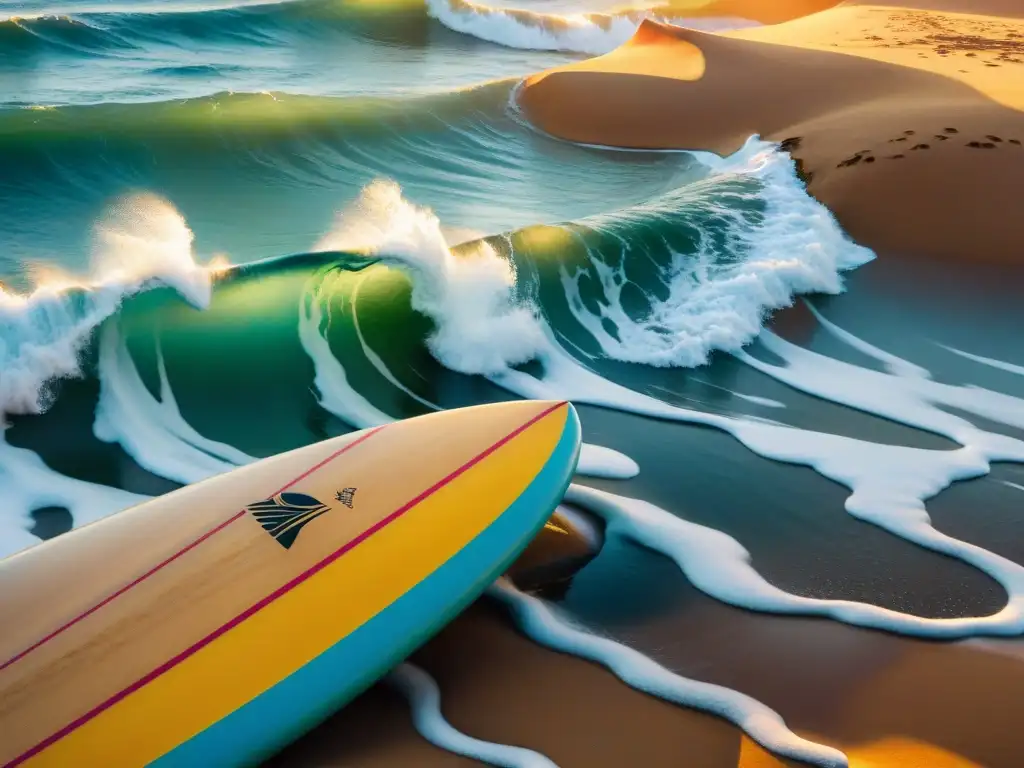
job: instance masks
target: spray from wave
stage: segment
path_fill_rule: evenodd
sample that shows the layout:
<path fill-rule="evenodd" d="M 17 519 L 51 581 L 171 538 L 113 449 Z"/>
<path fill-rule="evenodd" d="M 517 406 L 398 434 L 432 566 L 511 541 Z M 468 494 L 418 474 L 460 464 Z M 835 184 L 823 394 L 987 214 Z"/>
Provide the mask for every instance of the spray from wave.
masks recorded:
<path fill-rule="evenodd" d="M 582 243 L 586 258 L 576 264 L 563 253 L 555 256 L 571 319 L 594 340 L 605 358 L 651 365 L 689 367 L 703 364 L 713 350 L 737 351 L 759 333 L 768 312 L 789 305 L 797 293 L 842 291 L 841 271 L 860 266 L 873 258 L 872 252 L 849 241 L 829 212 L 806 194 L 789 157 L 754 137 L 736 157 L 720 164 L 711 177 L 640 206 L 560 225 L 567 243 Z M 528 284 L 517 284 L 516 253 L 506 259 L 488 239 L 451 250 L 435 215 L 406 201 L 396 183 L 379 181 L 366 188 L 357 202 L 340 216 L 338 228 L 319 243 L 318 250 L 362 253 L 405 271 L 412 280 L 412 307 L 433 320 L 436 328 L 427 342 L 431 352 L 446 367 L 466 374 L 501 375 L 517 365 L 543 357 L 551 327 L 562 332 L 565 325 L 544 316 Z"/>
<path fill-rule="evenodd" d="M 427 0 L 428 14 L 447 27 L 457 32 L 508 47 L 529 50 L 560 51 L 599 55 L 607 53 L 628 41 L 646 18 L 710 32 L 759 26 L 758 22 L 736 17 L 682 18 L 646 9 L 632 9 L 614 13 L 584 13 L 563 15 L 529 10 L 496 8 L 466 0 Z"/>
<path fill-rule="evenodd" d="M 210 276 L 222 266 L 218 259 L 205 266 L 197 263 L 192 250 L 193 236 L 181 215 L 169 203 L 153 195 L 137 195 L 114 205 L 96 228 L 89 275 L 81 280 L 45 267 L 32 268 L 39 286 L 27 295 L 0 290 L 0 413 L 42 413 L 52 401 L 52 384 L 59 379 L 81 375 L 81 352 L 98 326 L 116 312 L 126 298 L 159 283 L 174 288 L 184 299 L 200 309 L 208 305 L 211 295 Z"/>
<path fill-rule="evenodd" d="M 516 272 L 513 264 L 502 258 L 482 239 L 468 252 L 453 253 L 434 213 L 405 201 L 397 184 L 378 180 L 365 188 L 355 203 L 339 216 L 337 227 L 316 246 L 316 250 L 361 253 L 378 257 L 383 263 L 405 269 L 413 278 L 412 308 L 434 319 L 437 327 L 427 341 L 429 349 L 447 368 L 464 373 L 495 373 L 534 358 L 543 339 L 534 308 L 516 298 Z"/>

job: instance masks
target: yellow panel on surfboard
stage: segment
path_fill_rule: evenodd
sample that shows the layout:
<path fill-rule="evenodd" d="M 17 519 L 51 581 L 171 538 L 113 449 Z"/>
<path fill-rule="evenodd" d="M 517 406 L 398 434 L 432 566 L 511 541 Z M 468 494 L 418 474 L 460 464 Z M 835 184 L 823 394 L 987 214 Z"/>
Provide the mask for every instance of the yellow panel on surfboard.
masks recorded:
<path fill-rule="evenodd" d="M 498 576 L 543 526 L 569 483 L 579 454 L 580 427 L 573 407 L 564 402 L 518 401 L 438 413 L 340 437 L 273 457 L 163 496 L 0 561 L 0 766 L 226 766 L 254 764 L 284 746 L 346 703 L 432 635 Z"/>

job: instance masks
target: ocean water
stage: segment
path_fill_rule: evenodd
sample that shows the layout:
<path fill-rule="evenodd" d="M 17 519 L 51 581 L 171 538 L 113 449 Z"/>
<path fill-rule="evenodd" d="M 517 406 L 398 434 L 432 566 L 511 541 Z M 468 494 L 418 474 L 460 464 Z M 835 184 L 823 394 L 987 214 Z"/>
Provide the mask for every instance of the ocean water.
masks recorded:
<path fill-rule="evenodd" d="M 726 716 L 778 753 L 839 766 L 842 755 L 797 737 L 775 711 L 738 689 L 678 676 L 699 665 L 700 648 L 652 661 L 655 628 L 665 615 L 685 616 L 692 587 L 721 603 L 761 613 L 808 616 L 915 637 L 946 639 L 1024 633 L 1024 537 L 1017 510 L 1024 495 L 1024 356 L 1013 276 L 970 265 L 927 264 L 869 250 L 849 239 L 831 213 L 808 195 L 787 154 L 755 136 L 732 158 L 682 152 L 630 152 L 562 143 L 532 128 L 515 108 L 516 85 L 530 72 L 610 50 L 628 39 L 647 12 L 572 1 L 488 6 L 455 0 L 296 0 L 278 3 L 0 0 L 0 405 L 6 424 L 0 444 L 0 556 L 141 501 L 253 460 L 337 434 L 435 410 L 520 397 L 568 397 L 581 409 L 588 459 L 565 502 L 606 526 L 606 546 L 553 605 L 500 584 L 492 591 L 536 641 L 606 663 L 630 685 Z M 508 765 L 548 765 L 545 757 L 480 742 L 445 725 L 429 675 L 408 666 L 392 679 L 417 704 L 417 724 L 434 743 Z M 670 20 L 714 30 L 750 25 L 744 18 L 688 20 Z"/>

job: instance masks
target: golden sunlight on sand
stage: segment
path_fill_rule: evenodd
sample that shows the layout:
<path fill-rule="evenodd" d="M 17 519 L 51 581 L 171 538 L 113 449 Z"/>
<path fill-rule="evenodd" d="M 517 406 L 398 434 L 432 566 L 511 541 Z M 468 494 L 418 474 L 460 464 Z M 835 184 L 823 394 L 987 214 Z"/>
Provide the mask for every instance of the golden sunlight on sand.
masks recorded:
<path fill-rule="evenodd" d="M 753 133 L 782 144 L 796 160 L 811 193 L 830 208 L 853 238 L 883 254 L 1000 262 L 1022 259 L 1024 217 L 1007 216 L 1008 201 L 1018 198 L 1024 171 L 1024 22 L 1024 8 L 1009 16 L 1012 0 L 993 0 L 978 3 L 918 0 L 913 8 L 846 5 L 774 25 L 719 34 L 645 22 L 632 40 L 610 54 L 540 73 L 528 79 L 518 98 L 525 115 L 541 129 L 568 140 L 634 148 L 680 148 L 732 153 Z M 978 15 L 978 9 L 1008 16 Z M 739 2 L 734 14 L 744 16 Z"/>

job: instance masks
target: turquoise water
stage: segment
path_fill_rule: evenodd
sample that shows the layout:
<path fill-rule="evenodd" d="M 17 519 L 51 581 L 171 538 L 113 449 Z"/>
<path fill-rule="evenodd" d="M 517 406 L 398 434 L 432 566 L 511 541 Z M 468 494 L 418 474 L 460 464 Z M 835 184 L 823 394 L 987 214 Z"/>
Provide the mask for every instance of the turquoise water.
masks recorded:
<path fill-rule="evenodd" d="M 625 152 L 563 143 L 532 128 L 515 109 L 515 88 L 524 74 L 613 48 L 637 25 L 631 15 L 561 18 L 554 12 L 603 11 L 608 5 L 534 4 L 518 13 L 456 3 L 311 1 L 257 4 L 142 2 L 2 2 L 0 11 L 0 404 L 9 425 L 0 448 L 0 488 L 9 502 L 0 519 L 0 553 L 8 554 L 133 503 L 257 458 L 391 419 L 515 397 L 566 397 L 580 407 L 585 441 L 624 452 L 641 466 L 636 479 L 578 479 L 735 538 L 767 582 L 801 598 L 847 599 L 929 619 L 997 613 L 1015 593 L 1012 567 L 937 555 L 944 545 L 900 526 L 896 499 L 924 500 L 938 529 L 1021 563 L 1018 487 L 1023 487 L 1024 369 L 1013 275 L 905 261 L 900 254 L 874 254 L 848 239 L 829 212 L 808 196 L 787 155 L 755 137 L 732 159 L 680 152 Z M 706 605 L 669 560 L 624 537 L 613 538 L 560 599 L 575 618 L 655 651 L 661 623 L 703 617 Z M 874 525 L 849 515 L 851 486 L 872 488 Z M 701 648 L 687 646 L 671 663 L 699 670 Z M 751 597 L 741 607 L 777 613 L 770 600 Z"/>

